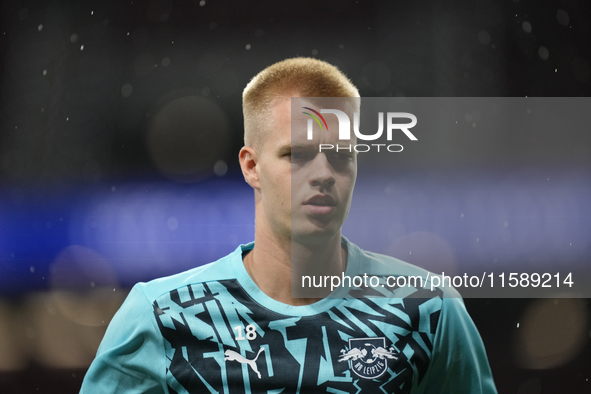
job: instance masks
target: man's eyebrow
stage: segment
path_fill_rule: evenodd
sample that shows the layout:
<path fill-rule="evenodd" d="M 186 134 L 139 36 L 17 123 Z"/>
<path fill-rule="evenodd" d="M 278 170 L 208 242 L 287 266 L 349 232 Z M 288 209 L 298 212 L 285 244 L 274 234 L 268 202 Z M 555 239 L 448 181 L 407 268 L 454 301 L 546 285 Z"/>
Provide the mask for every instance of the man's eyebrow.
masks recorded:
<path fill-rule="evenodd" d="M 290 142 L 279 147 L 279 151 L 283 153 L 284 152 L 288 152 L 294 150 L 304 150 L 308 149 L 315 148 L 315 144 L 309 144 L 295 143 L 291 144 Z"/>
<path fill-rule="evenodd" d="M 278 150 L 281 153 L 283 153 L 291 151 L 292 147 L 291 143 L 286 143 L 288 144 L 281 145 Z"/>
<path fill-rule="evenodd" d="M 292 150 L 299 149 L 307 149 L 314 148 L 318 145 L 316 145 L 312 143 L 294 143 L 290 145 L 290 147 Z"/>

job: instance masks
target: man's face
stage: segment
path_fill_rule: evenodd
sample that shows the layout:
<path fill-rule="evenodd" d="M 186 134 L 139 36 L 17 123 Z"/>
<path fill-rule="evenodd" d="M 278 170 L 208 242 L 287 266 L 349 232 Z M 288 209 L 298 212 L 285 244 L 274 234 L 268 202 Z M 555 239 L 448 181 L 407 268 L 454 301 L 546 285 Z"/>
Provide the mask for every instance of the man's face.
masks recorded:
<path fill-rule="evenodd" d="M 313 140 L 307 140 L 307 121 L 311 118 L 300 111 L 291 112 L 291 99 L 286 99 L 278 102 L 273 106 L 270 127 L 261 146 L 258 163 L 262 203 L 265 214 L 275 233 L 305 243 L 316 243 L 338 234 L 348 214 L 357 173 L 356 153 L 345 150 L 324 150 L 319 153 L 319 144 L 339 145 L 338 134 L 338 122 L 335 115 L 325 115 L 329 131 L 323 130 L 315 123 Z M 317 105 L 304 101 L 305 106 L 320 109 Z M 340 141 L 340 146 L 354 144 L 354 141 Z"/>

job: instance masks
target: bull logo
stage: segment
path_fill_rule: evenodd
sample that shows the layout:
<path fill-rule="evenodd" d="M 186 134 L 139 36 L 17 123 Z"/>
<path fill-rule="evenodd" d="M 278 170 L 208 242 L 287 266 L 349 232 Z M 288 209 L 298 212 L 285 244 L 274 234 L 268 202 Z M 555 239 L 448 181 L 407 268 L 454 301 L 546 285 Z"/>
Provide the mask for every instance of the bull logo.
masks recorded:
<path fill-rule="evenodd" d="M 398 360 L 398 353 L 393 346 L 386 350 L 385 337 L 379 337 L 375 338 L 369 338 L 349 339 L 349 350 L 345 349 L 341 350 L 341 355 L 338 360 L 340 362 L 347 361 L 351 370 L 358 376 L 365 379 L 374 379 L 385 373 L 388 367 L 388 360 Z"/>

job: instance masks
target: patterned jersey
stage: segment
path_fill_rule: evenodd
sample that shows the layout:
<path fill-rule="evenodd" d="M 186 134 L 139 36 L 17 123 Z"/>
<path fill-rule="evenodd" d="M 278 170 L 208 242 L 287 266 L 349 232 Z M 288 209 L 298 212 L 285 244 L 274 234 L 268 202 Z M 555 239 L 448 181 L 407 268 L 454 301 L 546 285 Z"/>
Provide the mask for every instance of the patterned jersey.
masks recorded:
<path fill-rule="evenodd" d="M 292 306 L 281 303 L 265 295 L 252 280 L 244 267 L 242 258 L 254 245 L 239 246 L 235 252 L 213 263 L 172 276 L 136 285 L 109 325 L 96 357 L 85 377 L 81 393 L 315 393 L 496 393 L 482 341 L 460 298 L 446 290 L 418 287 L 391 288 L 380 286 L 380 297 L 375 289 L 361 289 L 345 298 L 326 298 L 307 306 Z M 391 257 L 365 252 L 343 238 L 348 251 L 347 275 L 365 272 L 427 277 L 427 272 Z"/>

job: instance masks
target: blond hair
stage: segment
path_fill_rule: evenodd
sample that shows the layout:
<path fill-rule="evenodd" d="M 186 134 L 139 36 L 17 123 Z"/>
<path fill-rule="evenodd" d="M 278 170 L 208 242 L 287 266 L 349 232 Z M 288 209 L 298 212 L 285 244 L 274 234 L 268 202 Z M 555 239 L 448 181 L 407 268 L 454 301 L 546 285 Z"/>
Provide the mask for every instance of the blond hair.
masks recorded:
<path fill-rule="evenodd" d="M 298 57 L 281 61 L 268 67 L 255 76 L 248 84 L 243 92 L 244 138 L 245 145 L 258 149 L 265 133 L 269 132 L 264 122 L 268 122 L 272 104 L 278 99 L 292 97 L 359 97 L 358 90 L 352 83 L 338 68 L 323 61 L 311 58 Z"/>

